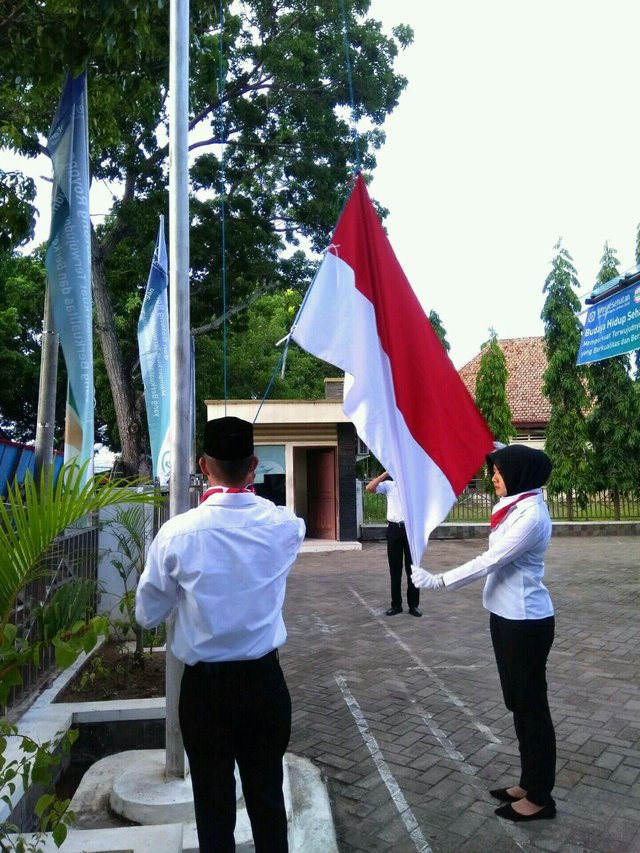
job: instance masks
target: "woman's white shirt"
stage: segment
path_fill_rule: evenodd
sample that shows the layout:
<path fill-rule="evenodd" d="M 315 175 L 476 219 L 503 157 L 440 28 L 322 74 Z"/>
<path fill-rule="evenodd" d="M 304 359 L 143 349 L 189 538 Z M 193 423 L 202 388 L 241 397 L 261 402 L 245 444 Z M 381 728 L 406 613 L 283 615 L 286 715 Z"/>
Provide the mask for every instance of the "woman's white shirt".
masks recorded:
<path fill-rule="evenodd" d="M 553 615 L 554 611 L 549 593 L 542 580 L 544 573 L 544 556 L 550 540 L 552 527 L 547 507 L 540 488 L 533 495 L 519 501 L 496 528 L 490 533 L 488 550 L 479 556 L 455 569 L 445 572 L 443 576 L 446 588 L 454 589 L 482 577 L 487 577 L 483 595 L 483 606 L 492 613 L 512 620 L 541 619 Z M 520 495 L 511 495 L 500 499 L 494 508 L 494 512 L 516 501 Z"/>

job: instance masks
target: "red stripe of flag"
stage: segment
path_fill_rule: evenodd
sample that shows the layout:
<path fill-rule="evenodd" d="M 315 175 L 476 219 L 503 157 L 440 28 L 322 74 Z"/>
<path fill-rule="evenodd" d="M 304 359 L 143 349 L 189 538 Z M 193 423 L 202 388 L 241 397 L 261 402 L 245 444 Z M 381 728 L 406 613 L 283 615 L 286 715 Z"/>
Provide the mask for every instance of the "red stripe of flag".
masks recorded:
<path fill-rule="evenodd" d="M 357 289 L 373 304 L 380 343 L 390 362 L 397 405 L 413 437 L 446 476 L 456 495 L 460 494 L 480 467 L 485 454 L 494 449 L 491 433 L 428 320 L 397 259 L 369 196 L 364 179 L 359 175 L 334 233 L 332 251 L 353 269 Z"/>

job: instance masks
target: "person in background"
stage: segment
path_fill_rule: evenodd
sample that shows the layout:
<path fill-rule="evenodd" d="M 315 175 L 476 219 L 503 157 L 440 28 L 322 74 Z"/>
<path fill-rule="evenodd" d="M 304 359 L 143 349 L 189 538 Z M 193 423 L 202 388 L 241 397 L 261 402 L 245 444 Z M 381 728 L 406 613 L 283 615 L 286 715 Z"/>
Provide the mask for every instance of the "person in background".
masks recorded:
<path fill-rule="evenodd" d="M 407 578 L 407 602 L 409 613 L 416 617 L 421 617 L 422 613 L 418 607 L 420 594 L 411 579 L 411 555 L 397 485 L 389 476 L 387 471 L 383 471 L 379 476 L 371 480 L 365 487 L 367 492 L 384 494 L 387 499 L 387 551 L 391 585 L 391 606 L 386 612 L 387 617 L 403 612 L 402 601 L 402 584 L 403 562 Z"/>
<path fill-rule="evenodd" d="M 492 796 L 505 802 L 494 813 L 513 822 L 555 818 L 556 808 L 552 793 L 555 782 L 556 749 L 555 734 L 547 697 L 546 663 L 553 642 L 555 623 L 554 610 L 549 593 L 543 582 L 545 553 L 550 540 L 552 526 L 541 488 L 548 479 L 553 464 L 543 451 L 513 443 L 486 456 L 498 501 L 493 510 L 488 550 L 474 559 L 443 574 L 432 574 L 416 566 L 412 573 L 414 584 L 420 588 L 454 590 L 477 579 L 486 578 L 483 602 L 490 615 L 490 631 L 505 705 L 512 712 L 521 760 L 521 775 L 517 784 L 489 791 Z"/>
<path fill-rule="evenodd" d="M 237 761 L 256 853 L 284 853 L 288 850 L 287 821 L 283 792 L 283 758 L 289 741 L 291 724 L 291 701 L 279 662 L 278 649 L 287 639 L 282 614 L 287 578 L 305 535 L 305 523 L 288 510 L 254 494 L 252 483 L 258 461 L 254 454 L 252 424 L 234 417 L 211 419 L 205 427 L 204 451 L 198 463 L 209 484 L 200 506 L 166 521 L 154 540 L 136 594 L 136 617 L 140 625 L 151 628 L 175 613 L 172 653 L 185 664 L 179 702 L 179 718 L 192 781 L 200 853 L 226 853 L 235 850 L 236 797 L 234 767 Z"/>

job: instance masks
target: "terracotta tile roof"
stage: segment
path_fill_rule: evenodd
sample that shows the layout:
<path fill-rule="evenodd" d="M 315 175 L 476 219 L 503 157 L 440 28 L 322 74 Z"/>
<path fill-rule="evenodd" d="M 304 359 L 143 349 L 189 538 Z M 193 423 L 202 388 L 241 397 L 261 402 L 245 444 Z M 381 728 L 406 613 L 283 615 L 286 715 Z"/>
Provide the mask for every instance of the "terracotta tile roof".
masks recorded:
<path fill-rule="evenodd" d="M 542 393 L 543 374 L 547 366 L 543 337 L 524 337 L 526 338 L 499 339 L 498 343 L 505 355 L 508 373 L 507 386 L 507 394 L 513 417 L 514 426 L 547 425 L 550 415 L 550 402 Z M 475 398 L 475 384 L 482 354 L 480 353 L 459 370 L 459 374 L 471 394 Z"/>

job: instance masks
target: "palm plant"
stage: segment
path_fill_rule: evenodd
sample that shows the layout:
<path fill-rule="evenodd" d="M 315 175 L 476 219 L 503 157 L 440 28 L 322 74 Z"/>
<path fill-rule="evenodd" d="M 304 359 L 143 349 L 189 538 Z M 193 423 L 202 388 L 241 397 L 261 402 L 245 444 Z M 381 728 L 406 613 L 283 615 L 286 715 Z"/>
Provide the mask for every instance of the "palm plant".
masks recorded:
<path fill-rule="evenodd" d="M 56 648 L 56 658 L 59 665 L 68 666 L 83 649 L 87 651 L 95 645 L 98 634 L 106 628 L 99 619 L 85 619 L 92 592 L 87 583 L 75 581 L 62 586 L 47 603 L 36 608 L 34 614 L 38 630 L 38 638 L 20 638 L 16 627 L 10 621 L 14 606 L 21 591 L 30 583 L 49 574 L 43 558 L 55 539 L 68 527 L 102 509 L 127 504 L 151 503 L 157 500 L 154 494 L 134 488 L 137 484 L 123 478 L 104 482 L 98 477 L 86 478 L 86 467 L 71 463 L 63 467 L 55 483 L 52 471 L 37 484 L 28 473 L 23 486 L 16 483 L 9 489 L 5 504 L 0 504 L 0 704 L 4 703 L 12 686 L 21 683 L 20 669 L 27 660 L 37 661 L 42 645 L 52 643 Z"/>
<path fill-rule="evenodd" d="M 144 663 L 143 629 L 138 624 L 135 618 L 135 587 L 132 588 L 130 581 L 131 575 L 135 574 L 136 584 L 144 569 L 147 545 L 151 532 L 151 520 L 143 505 L 136 505 L 117 509 L 112 521 L 113 530 L 118 546 L 117 556 L 112 557 L 111 563 L 115 567 L 122 582 L 124 591 L 119 606 L 125 620 L 125 634 L 131 629 L 136 637 L 135 661 L 140 664 Z"/>
<path fill-rule="evenodd" d="M 82 651 L 91 651 L 101 633 L 107 632 L 108 620 L 88 615 L 95 590 L 95 583 L 87 579 L 64 583 L 46 602 L 37 604 L 31 614 L 35 630 L 29 636 L 20 636 L 17 628 L 10 620 L 18 597 L 27 585 L 51 574 L 43 558 L 56 538 L 68 528 L 101 509 L 128 504 L 152 503 L 158 500 L 153 493 L 134 488 L 138 484 L 122 479 L 104 482 L 99 478 L 86 476 L 86 467 L 71 463 L 63 467 L 55 484 L 52 471 L 41 477 L 38 485 L 28 473 L 23 486 L 16 483 L 9 489 L 5 504 L 0 504 L 0 706 L 5 704 L 12 687 L 21 683 L 21 669 L 29 660 L 38 665 L 43 647 L 51 645 L 55 646 L 57 663 L 62 668 L 70 665 Z M 11 807 L 16 777 L 21 777 L 25 787 L 31 783 L 50 784 L 49 768 L 59 762 L 59 747 L 67 751 L 74 738 L 74 732 L 69 732 L 61 739 L 39 744 L 19 732 L 16 728 L 0 720 L 0 790 L 3 800 Z M 52 793 L 44 793 L 38 802 L 34 811 L 41 819 L 42 828 L 52 830 L 53 841 L 58 847 L 63 843 L 71 817 L 66 810 L 69 801 L 59 801 Z M 17 738 L 23 755 L 8 762 L 4 754 L 8 737 Z M 18 828 L 0 824 L 0 837 L 5 838 Z M 19 837 L 15 849 L 36 849 Z"/>

